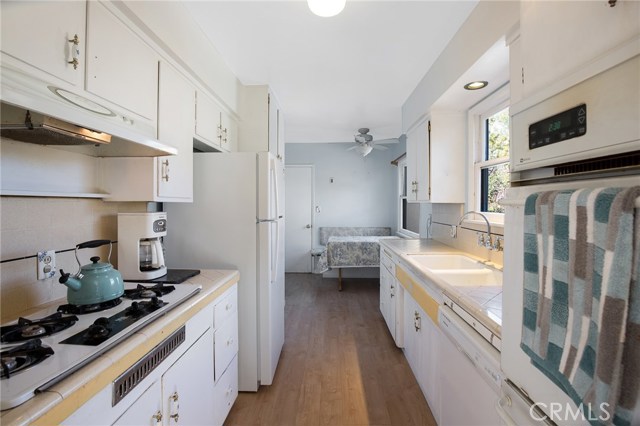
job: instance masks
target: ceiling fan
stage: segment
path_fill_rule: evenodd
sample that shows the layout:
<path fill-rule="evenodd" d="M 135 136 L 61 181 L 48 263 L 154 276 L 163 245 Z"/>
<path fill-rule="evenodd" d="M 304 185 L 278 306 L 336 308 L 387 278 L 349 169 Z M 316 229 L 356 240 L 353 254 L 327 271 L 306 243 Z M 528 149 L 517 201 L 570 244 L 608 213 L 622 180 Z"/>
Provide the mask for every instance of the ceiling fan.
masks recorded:
<path fill-rule="evenodd" d="M 378 140 L 374 141 L 372 135 L 369 134 L 370 128 L 358 128 L 358 134 L 354 136 L 354 138 L 356 145 L 349 148 L 347 150 L 355 150 L 364 157 L 370 153 L 373 149 L 382 150 L 387 150 L 388 148 L 384 146 L 378 144 L 397 142 L 401 140 L 405 136 L 403 135 L 398 138 L 393 138 Z"/>

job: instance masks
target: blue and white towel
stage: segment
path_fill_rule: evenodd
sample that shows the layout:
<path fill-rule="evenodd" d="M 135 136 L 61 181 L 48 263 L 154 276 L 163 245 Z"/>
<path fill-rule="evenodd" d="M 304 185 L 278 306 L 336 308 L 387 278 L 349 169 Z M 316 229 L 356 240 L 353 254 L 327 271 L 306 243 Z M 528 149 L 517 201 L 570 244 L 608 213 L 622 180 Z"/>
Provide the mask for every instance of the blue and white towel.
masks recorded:
<path fill-rule="evenodd" d="M 525 202 L 524 233 L 524 309 L 521 347 L 531 357 L 533 364 L 565 390 L 577 405 L 581 405 L 592 424 L 631 425 L 640 383 L 640 219 L 636 214 L 635 201 L 640 195 L 640 187 L 626 188 L 607 188 L 544 192 L 530 195 Z"/>

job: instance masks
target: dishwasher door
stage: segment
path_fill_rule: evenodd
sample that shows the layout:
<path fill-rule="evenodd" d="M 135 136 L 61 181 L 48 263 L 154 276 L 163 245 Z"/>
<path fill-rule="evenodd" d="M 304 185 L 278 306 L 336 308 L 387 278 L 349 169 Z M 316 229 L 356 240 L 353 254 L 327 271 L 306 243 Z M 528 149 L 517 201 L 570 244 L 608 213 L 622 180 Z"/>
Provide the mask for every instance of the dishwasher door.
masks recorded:
<path fill-rule="evenodd" d="M 495 408 L 496 403 L 499 398 L 501 377 L 499 352 L 485 340 L 478 333 L 447 306 L 441 306 L 439 312 L 440 327 L 445 337 L 439 347 L 439 358 L 441 362 L 441 425 L 472 426 L 494 426 L 503 424 Z"/>

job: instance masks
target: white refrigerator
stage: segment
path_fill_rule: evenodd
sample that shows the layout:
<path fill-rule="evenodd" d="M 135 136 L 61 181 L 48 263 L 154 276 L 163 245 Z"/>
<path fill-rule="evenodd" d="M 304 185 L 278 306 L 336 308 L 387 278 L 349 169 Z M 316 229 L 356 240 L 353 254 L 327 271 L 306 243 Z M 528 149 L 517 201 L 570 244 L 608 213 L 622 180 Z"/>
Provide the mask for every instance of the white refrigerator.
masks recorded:
<path fill-rule="evenodd" d="M 256 391 L 260 385 L 271 385 L 284 342 L 284 164 L 268 152 L 255 153 L 194 153 L 194 200 L 192 204 L 166 203 L 167 221 L 167 235 L 164 239 L 167 267 L 172 268 L 223 269 L 238 269 L 240 274 L 238 289 L 239 329 L 239 391 Z"/>

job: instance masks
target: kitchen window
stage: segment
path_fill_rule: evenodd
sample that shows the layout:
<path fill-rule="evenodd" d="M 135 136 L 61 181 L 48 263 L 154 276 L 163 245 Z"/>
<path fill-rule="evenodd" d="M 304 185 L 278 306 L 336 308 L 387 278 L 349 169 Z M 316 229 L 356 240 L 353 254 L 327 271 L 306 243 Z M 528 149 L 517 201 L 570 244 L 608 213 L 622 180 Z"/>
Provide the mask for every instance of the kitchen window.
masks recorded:
<path fill-rule="evenodd" d="M 503 223 L 504 208 L 499 204 L 510 184 L 509 159 L 509 112 L 508 87 L 503 87 L 487 97 L 469 111 L 470 132 L 473 149 L 471 151 L 472 158 L 473 180 L 468 187 L 473 188 L 468 201 L 473 210 L 481 211 L 488 217 L 491 222 Z"/>

